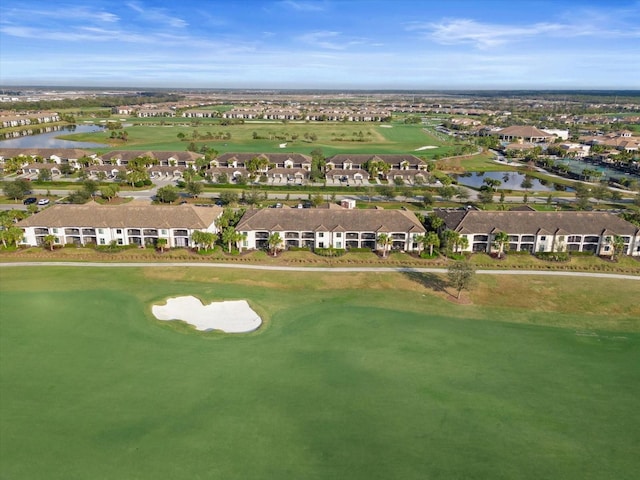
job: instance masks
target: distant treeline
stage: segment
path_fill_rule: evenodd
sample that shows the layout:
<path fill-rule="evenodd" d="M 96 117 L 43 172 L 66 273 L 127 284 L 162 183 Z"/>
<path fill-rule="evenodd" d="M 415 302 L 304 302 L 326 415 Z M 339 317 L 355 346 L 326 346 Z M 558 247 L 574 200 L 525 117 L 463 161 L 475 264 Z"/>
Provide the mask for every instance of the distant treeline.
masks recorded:
<path fill-rule="evenodd" d="M 54 110 L 76 108 L 88 108 L 95 107 L 110 108 L 122 105 L 138 105 L 152 103 L 177 102 L 185 97 L 173 94 L 149 92 L 143 92 L 136 95 L 122 96 L 106 96 L 86 98 L 55 100 L 46 100 L 10 103 L 11 110 L 20 111 L 47 110 Z"/>

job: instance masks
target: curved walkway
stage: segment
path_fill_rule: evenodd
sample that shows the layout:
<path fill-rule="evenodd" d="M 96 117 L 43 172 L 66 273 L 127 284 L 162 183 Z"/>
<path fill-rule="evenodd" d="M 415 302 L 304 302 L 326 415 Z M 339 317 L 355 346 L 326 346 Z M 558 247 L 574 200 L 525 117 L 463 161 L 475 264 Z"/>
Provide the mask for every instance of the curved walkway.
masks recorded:
<path fill-rule="evenodd" d="M 58 266 L 73 267 L 116 267 L 120 268 L 127 267 L 139 268 L 144 267 L 175 267 L 222 268 L 273 271 L 322 272 L 344 273 L 353 272 L 369 272 L 373 273 L 396 272 L 442 273 L 447 271 L 443 268 L 384 267 L 302 267 L 266 265 L 249 265 L 214 263 L 166 262 L 115 262 L 111 263 L 93 262 L 8 262 L 0 263 L 0 267 Z M 640 276 L 621 274 L 590 272 L 527 270 L 477 270 L 476 274 L 501 275 L 522 275 L 586 277 L 633 280 L 640 281 Z"/>

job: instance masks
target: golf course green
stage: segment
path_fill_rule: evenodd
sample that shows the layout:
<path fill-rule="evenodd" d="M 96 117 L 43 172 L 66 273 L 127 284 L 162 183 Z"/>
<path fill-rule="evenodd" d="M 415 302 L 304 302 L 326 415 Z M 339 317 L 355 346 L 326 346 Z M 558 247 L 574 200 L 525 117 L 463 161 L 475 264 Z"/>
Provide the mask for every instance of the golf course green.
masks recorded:
<path fill-rule="evenodd" d="M 510 294 L 498 278 L 484 276 L 461 304 L 443 294 L 444 277 L 410 278 L 400 273 L 341 274 L 177 268 L 4 267 L 0 269 L 0 479 L 8 479 L 500 479 L 633 479 L 640 470 L 640 327 L 633 292 L 638 292 L 638 282 L 600 279 L 573 280 L 510 278 Z M 265 322 L 259 330 L 246 334 L 202 333 L 182 323 L 157 321 L 151 313 L 151 306 L 175 295 L 193 295 L 205 301 L 246 299 Z M 519 298 L 534 297 L 543 284 L 545 299 L 516 307 L 483 300 L 502 291 Z M 570 296 L 582 295 L 605 306 L 566 305 Z M 602 300 L 615 295 L 610 307 Z"/>

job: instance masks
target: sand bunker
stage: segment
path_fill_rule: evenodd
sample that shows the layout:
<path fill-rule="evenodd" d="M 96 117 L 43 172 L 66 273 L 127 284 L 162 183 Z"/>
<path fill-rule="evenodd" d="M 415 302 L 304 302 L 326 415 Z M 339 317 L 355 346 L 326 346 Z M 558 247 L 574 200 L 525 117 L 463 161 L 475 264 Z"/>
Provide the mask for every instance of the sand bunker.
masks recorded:
<path fill-rule="evenodd" d="M 279 144 L 279 148 L 286 148 L 287 144 L 288 143 L 281 143 L 283 144 Z"/>
<path fill-rule="evenodd" d="M 380 125 L 381 128 L 393 128 L 393 126 L 391 125 Z"/>
<path fill-rule="evenodd" d="M 251 308 L 245 300 L 233 301 L 214 302 L 204 306 L 200 300 L 192 295 L 167 299 L 166 305 L 153 305 L 152 312 L 158 320 L 181 320 L 193 325 L 198 330 L 202 331 L 219 330 L 229 333 L 242 333 L 257 330 L 263 321 Z"/>
<path fill-rule="evenodd" d="M 416 149 L 415 151 L 420 151 L 430 149 L 434 149 L 439 147 L 435 146 L 427 145 L 429 146 L 423 146 Z"/>

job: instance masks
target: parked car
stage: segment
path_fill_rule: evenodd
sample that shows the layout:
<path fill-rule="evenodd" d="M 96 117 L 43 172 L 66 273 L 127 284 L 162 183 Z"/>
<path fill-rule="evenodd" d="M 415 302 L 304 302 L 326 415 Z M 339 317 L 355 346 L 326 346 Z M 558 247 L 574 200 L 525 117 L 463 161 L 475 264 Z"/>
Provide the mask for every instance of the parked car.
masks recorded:
<path fill-rule="evenodd" d="M 41 206 L 46 205 L 48 205 L 50 202 L 50 200 L 45 198 L 41 198 L 43 199 L 38 200 L 37 204 Z"/>
<path fill-rule="evenodd" d="M 28 205 L 33 204 L 37 202 L 37 198 L 35 197 L 27 197 L 23 202 L 24 205 Z"/>

